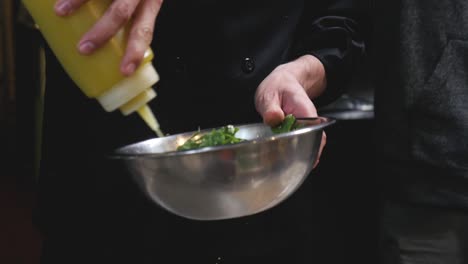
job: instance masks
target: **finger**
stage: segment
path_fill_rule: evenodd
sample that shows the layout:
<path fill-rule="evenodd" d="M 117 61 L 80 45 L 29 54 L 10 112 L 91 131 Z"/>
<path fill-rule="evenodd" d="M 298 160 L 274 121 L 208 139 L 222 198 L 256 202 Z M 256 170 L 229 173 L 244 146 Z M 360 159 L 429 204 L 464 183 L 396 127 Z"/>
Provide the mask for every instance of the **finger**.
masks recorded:
<path fill-rule="evenodd" d="M 323 131 L 322 134 L 321 144 L 320 145 L 317 158 L 314 164 L 313 168 L 317 168 L 315 167 L 319 164 L 322 153 L 324 148 L 326 144 L 327 138 L 325 131 Z"/>
<path fill-rule="evenodd" d="M 281 123 L 284 119 L 285 118 L 284 113 L 281 109 L 282 108 L 271 108 L 263 115 L 263 119 L 264 123 L 270 126 L 275 126 Z"/>
<path fill-rule="evenodd" d="M 316 117 L 317 115 L 316 109 L 313 103 L 312 102 L 305 94 L 301 96 L 299 92 L 294 95 L 283 96 L 283 97 L 288 99 L 283 100 L 282 104 L 282 108 L 284 112 L 288 114 L 292 114 L 297 117 Z"/>
<path fill-rule="evenodd" d="M 268 90 L 263 88 L 264 87 L 259 87 L 256 97 L 256 107 L 257 111 L 262 117 L 264 122 L 268 125 L 273 126 L 277 125 L 283 121 L 284 117 L 284 113 L 281 106 L 281 100 L 280 95 L 276 92 L 268 92 Z"/>
<path fill-rule="evenodd" d="M 115 0 L 107 10 L 100 20 L 84 35 L 78 45 L 78 48 L 81 53 L 86 55 L 90 54 L 95 50 L 103 45 L 118 32 L 131 17 L 137 6 L 139 1 L 135 0 Z"/>
<path fill-rule="evenodd" d="M 65 16 L 70 14 L 81 6 L 85 3 L 89 1 L 90 0 L 60 0 L 58 1 L 57 1 L 54 7 L 55 13 L 60 16 Z"/>
<path fill-rule="evenodd" d="M 130 31 L 127 47 L 124 57 L 121 64 L 121 72 L 125 75 L 131 75 L 140 64 L 153 38 L 153 32 L 155 24 L 155 21 L 161 7 L 162 0 L 154 1 L 156 0 L 143 0 L 137 8 Z"/>

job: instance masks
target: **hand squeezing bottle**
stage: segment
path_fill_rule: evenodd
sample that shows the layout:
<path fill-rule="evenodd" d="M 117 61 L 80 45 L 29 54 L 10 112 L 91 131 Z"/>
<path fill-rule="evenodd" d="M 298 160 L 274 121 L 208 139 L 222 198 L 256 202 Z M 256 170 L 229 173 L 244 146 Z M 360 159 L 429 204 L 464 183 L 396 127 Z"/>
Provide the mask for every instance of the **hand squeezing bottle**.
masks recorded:
<path fill-rule="evenodd" d="M 105 110 L 109 112 L 119 109 L 125 116 L 137 112 L 150 128 L 154 130 L 159 136 L 163 136 L 158 123 L 147 103 L 157 96 L 152 87 L 159 80 L 159 76 L 151 63 L 154 55 L 149 47 L 141 64 L 133 74 L 127 77 L 121 74 L 119 67 L 126 48 L 127 36 L 124 28 L 103 46 L 90 55 L 81 55 L 77 50 L 76 46 L 80 39 L 102 16 L 113 0 L 90 0 L 72 14 L 66 17 L 60 17 L 55 14 L 54 7 L 56 0 L 23 0 L 24 5 L 31 15 L 48 44 L 66 72 L 87 97 L 96 99 Z"/>

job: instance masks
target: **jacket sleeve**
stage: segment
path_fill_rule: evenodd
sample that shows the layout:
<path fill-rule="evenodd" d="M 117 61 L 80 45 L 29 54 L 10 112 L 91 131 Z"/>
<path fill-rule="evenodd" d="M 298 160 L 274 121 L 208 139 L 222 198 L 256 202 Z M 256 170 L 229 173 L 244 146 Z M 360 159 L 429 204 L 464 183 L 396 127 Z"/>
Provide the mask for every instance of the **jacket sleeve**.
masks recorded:
<path fill-rule="evenodd" d="M 304 12 L 300 21 L 299 29 L 296 33 L 295 44 L 293 50 L 293 54 L 297 57 L 307 54 L 315 55 L 323 64 L 326 72 L 327 82 L 327 86 L 325 92 L 317 98 L 313 100 L 318 107 L 332 102 L 345 92 L 349 81 L 354 69 L 363 57 L 365 50 L 365 42 L 363 36 L 368 26 L 368 20 L 365 15 L 367 10 L 366 0 L 350 0 L 322 1 L 321 5 L 319 1 L 312 1 L 308 0 L 305 4 Z"/>

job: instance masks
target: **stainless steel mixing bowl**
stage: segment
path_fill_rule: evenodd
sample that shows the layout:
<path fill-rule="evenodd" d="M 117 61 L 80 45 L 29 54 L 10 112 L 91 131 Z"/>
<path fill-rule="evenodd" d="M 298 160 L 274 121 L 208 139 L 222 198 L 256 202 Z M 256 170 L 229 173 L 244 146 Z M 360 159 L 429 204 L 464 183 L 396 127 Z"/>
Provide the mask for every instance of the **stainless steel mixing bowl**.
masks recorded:
<path fill-rule="evenodd" d="M 335 122 L 330 119 L 321 117 L 300 122 L 305 126 L 292 132 L 274 135 L 269 127 L 261 123 L 240 125 L 236 136 L 246 140 L 240 143 L 185 151 L 176 151 L 176 148 L 192 136 L 195 131 L 147 140 L 120 148 L 116 152 L 114 158 L 121 159 L 144 193 L 158 205 L 179 216 L 197 220 L 214 220 L 234 218 L 255 214 L 268 209 L 282 202 L 294 192 L 308 176 L 317 158 L 323 129 Z M 213 129 L 201 130 L 201 134 L 209 132 Z"/>

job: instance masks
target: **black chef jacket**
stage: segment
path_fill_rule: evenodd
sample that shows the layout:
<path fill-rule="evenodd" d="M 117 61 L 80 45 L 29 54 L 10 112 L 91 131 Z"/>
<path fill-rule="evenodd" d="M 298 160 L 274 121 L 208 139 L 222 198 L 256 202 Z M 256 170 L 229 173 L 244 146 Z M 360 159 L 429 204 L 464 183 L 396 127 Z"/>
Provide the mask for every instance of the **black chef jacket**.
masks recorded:
<path fill-rule="evenodd" d="M 297 223 L 313 218 L 306 205 L 296 211 L 290 206 L 278 211 L 273 210 L 254 216 L 231 220 L 210 222 L 192 221 L 175 216 L 152 204 L 142 195 L 122 168 L 104 158 L 106 154 L 121 146 L 154 137 L 153 133 L 136 114 L 124 118 L 119 112 L 106 113 L 96 101 L 86 98 L 67 76 L 49 49 L 46 49 L 47 63 L 47 82 L 44 115 L 38 222 L 46 238 L 45 247 L 48 258 L 65 254 L 76 260 L 84 258 L 103 261 L 128 259 L 132 263 L 150 263 L 154 257 L 175 250 L 183 255 L 204 254 L 249 255 L 274 255 L 284 249 L 300 244 L 302 230 L 298 230 Z M 257 86 L 275 67 L 305 54 L 312 54 L 318 57 L 325 66 L 328 83 L 327 91 L 316 103 L 326 103 L 337 97 L 344 88 L 351 69 L 362 55 L 364 48 L 357 23 L 361 14 L 352 8 L 352 1 L 257 0 L 223 1 L 171 1 L 165 1 L 157 20 L 152 47 L 155 54 L 153 62 L 161 80 L 154 86 L 158 97 L 149 103 L 164 132 L 171 134 L 224 125 L 262 121 L 254 106 L 254 94 Z"/>
<path fill-rule="evenodd" d="M 468 2 L 461 0 L 457 1 L 413 0 L 397 0 L 393 1 L 375 1 L 375 31 L 372 50 L 374 65 L 375 95 L 377 135 L 377 144 L 379 155 L 379 166 L 382 183 L 387 198 L 427 206 L 440 206 L 467 210 L 468 203 L 468 108 L 466 103 L 468 99 Z"/>

